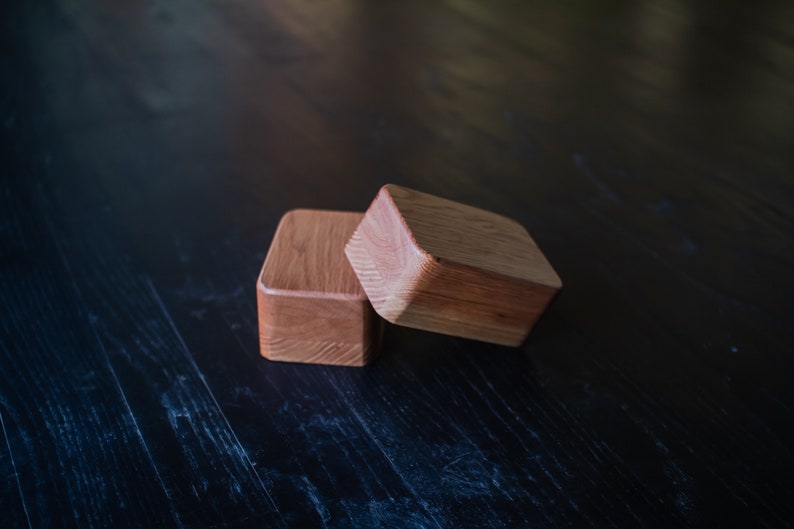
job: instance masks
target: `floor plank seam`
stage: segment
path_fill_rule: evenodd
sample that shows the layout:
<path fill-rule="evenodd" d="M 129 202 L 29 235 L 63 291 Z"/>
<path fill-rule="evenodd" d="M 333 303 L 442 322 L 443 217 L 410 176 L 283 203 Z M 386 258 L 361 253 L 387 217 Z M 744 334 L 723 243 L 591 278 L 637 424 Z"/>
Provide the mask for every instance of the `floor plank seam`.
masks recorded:
<path fill-rule="evenodd" d="M 82 307 L 86 308 L 86 318 L 103 355 L 125 408 L 129 414 L 135 433 L 161 487 L 168 503 L 172 516 L 178 527 L 184 527 L 176 511 L 169 491 L 164 481 L 142 432 L 113 366 L 106 348 L 100 336 L 96 324 L 98 318 L 87 309 L 88 305 L 81 289 L 76 282 L 70 263 L 59 242 L 63 239 L 56 236 L 55 229 L 49 217 L 45 214 L 43 217 L 61 263 L 71 279 L 71 286 Z M 38 197 L 46 204 L 50 201 L 40 192 Z"/>
<path fill-rule="evenodd" d="M 2 411 L 0 411 L 0 426 L 2 426 L 3 434 L 5 438 L 9 456 L 20 496 L 20 498 L 29 528 L 33 528 L 28 509 L 23 492 L 19 475 L 13 455 L 8 434 L 3 417 Z"/>
<path fill-rule="evenodd" d="M 259 483 L 266 496 L 277 513 L 281 514 L 279 509 L 252 462 L 238 438 L 225 414 L 219 404 L 214 394 L 207 383 L 205 378 L 195 361 L 181 334 L 178 330 L 170 314 L 166 308 L 150 277 L 144 276 L 152 295 L 169 324 L 174 334 L 177 338 L 190 364 L 200 379 L 218 412 L 226 425 L 231 436 L 235 443 L 240 456 L 245 462 Z"/>
<path fill-rule="evenodd" d="M 357 421 L 376 447 L 387 461 L 389 465 L 412 496 L 423 509 L 438 529 L 443 527 L 433 515 L 425 502 L 419 498 L 413 486 L 411 485 L 381 444 L 363 420 L 357 410 L 351 405 L 344 394 L 331 377 L 329 380 L 334 389 L 342 400 L 348 407 Z"/>
<path fill-rule="evenodd" d="M 172 516 L 178 527 L 184 527 L 176 511 L 169 491 L 160 473 L 156 463 L 142 432 L 113 366 L 106 348 L 99 334 L 95 324 L 94 319 L 89 317 L 89 323 L 106 361 L 123 403 L 129 414 L 137 436 L 168 502 Z"/>

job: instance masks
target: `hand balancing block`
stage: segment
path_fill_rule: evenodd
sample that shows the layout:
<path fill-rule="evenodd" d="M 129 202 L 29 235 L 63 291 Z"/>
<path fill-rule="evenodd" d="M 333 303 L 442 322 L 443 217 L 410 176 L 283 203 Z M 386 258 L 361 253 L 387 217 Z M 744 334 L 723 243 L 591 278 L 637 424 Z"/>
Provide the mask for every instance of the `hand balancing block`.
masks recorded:
<path fill-rule="evenodd" d="M 344 246 L 363 217 L 360 213 L 313 210 L 294 210 L 285 214 L 280 221 L 257 282 L 257 298 L 261 355 L 271 360 L 280 361 L 358 366 L 365 364 L 375 356 L 379 320 L 344 254 Z"/>
<path fill-rule="evenodd" d="M 525 229 L 517 222 L 497 214 L 395 185 L 386 185 L 381 189 L 345 248 L 345 252 L 375 311 L 387 320 L 395 324 L 510 346 L 520 345 L 561 287 L 560 279 Z"/>

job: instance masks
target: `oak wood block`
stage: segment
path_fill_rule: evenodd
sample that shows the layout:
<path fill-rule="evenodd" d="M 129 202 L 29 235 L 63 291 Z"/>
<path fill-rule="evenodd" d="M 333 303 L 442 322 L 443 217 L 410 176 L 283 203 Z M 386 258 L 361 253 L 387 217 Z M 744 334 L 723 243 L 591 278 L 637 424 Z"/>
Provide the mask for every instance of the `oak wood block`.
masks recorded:
<path fill-rule="evenodd" d="M 536 322 L 562 286 L 560 279 L 527 231 L 518 223 L 501 215 L 395 185 L 386 185 L 381 189 L 345 248 L 345 252 L 375 310 L 385 319 L 396 324 L 505 345 L 517 346 L 523 342 Z"/>
<path fill-rule="evenodd" d="M 268 359 L 278 361 L 361 366 L 372 360 L 376 352 L 379 321 L 344 253 L 344 245 L 362 219 L 362 213 L 315 210 L 294 210 L 285 214 L 280 221 L 257 282 L 257 297 L 261 355 Z"/>

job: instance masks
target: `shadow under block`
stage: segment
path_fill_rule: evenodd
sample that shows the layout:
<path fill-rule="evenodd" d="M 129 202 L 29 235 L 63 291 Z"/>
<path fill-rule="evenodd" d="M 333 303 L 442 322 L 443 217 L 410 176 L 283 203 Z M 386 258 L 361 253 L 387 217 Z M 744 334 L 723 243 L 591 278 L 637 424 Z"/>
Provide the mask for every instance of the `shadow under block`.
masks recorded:
<path fill-rule="evenodd" d="M 261 354 L 266 358 L 277 361 L 360 366 L 369 362 L 376 353 L 379 318 L 374 312 L 357 278 L 344 254 L 344 246 L 363 217 L 360 213 L 313 210 L 294 210 L 285 214 L 280 221 L 257 282 L 257 298 Z"/>
<path fill-rule="evenodd" d="M 386 185 L 381 189 L 345 248 L 345 252 L 376 312 L 391 323 L 452 335 L 505 345 L 518 346 L 524 341 L 536 322 L 562 286 L 560 279 L 528 233 L 519 223 L 497 214 L 398 186 Z"/>

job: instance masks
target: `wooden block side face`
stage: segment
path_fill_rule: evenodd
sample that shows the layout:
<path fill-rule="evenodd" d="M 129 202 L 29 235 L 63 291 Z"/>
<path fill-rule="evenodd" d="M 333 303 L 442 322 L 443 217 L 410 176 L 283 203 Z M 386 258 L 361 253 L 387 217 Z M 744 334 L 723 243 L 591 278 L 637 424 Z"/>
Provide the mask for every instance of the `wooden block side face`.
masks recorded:
<path fill-rule="evenodd" d="M 359 213 L 312 210 L 293 210 L 282 217 L 257 282 L 257 298 L 261 355 L 268 359 L 278 361 L 348 365 L 364 365 L 373 358 L 376 352 L 377 318 L 361 286 L 344 253 L 344 246 L 363 216 Z"/>
<path fill-rule="evenodd" d="M 382 317 L 394 323 L 421 329 L 511 346 L 520 345 L 559 289 L 561 283 L 523 227 L 513 221 L 494 214 L 389 184 L 382 188 L 346 247 L 345 252 L 374 308 Z M 536 282 L 527 277 L 540 277 Z M 536 254 L 541 261 L 533 261 Z"/>
<path fill-rule="evenodd" d="M 435 257 L 495 273 L 517 278 L 557 289 L 561 288 L 561 281 L 526 229 L 514 220 L 491 212 L 399 186 L 387 184 L 382 191 L 389 195 L 420 248 Z"/>
<path fill-rule="evenodd" d="M 480 270 L 454 263 L 441 261 L 435 263 L 434 268 L 423 279 L 418 292 L 396 323 L 431 331 L 509 346 L 518 346 L 522 344 L 533 327 L 557 293 L 557 289 L 496 274 L 484 273 Z"/>
<path fill-rule="evenodd" d="M 382 190 L 376 197 L 345 248 L 346 255 L 375 311 L 386 320 L 393 322 L 398 320 L 416 293 L 416 286 L 430 265 L 431 257 L 417 246 L 389 195 Z"/>
<path fill-rule="evenodd" d="M 365 365 L 374 358 L 377 352 L 378 322 L 377 317 L 368 302 L 354 299 L 322 299 L 273 294 L 259 287 L 257 297 L 259 318 L 260 349 L 262 356 L 274 361 L 360 366 Z"/>

